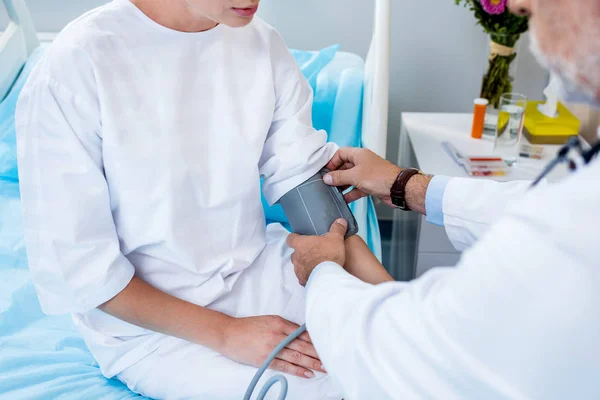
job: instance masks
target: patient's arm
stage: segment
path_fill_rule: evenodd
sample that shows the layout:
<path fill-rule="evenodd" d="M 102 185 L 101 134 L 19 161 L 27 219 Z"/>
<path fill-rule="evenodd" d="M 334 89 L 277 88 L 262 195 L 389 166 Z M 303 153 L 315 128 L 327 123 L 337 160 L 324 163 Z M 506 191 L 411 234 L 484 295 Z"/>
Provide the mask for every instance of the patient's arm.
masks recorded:
<path fill-rule="evenodd" d="M 278 343 L 298 328 L 298 325 L 277 316 L 262 316 L 243 318 L 234 318 L 219 312 L 184 301 L 153 287 L 138 277 L 133 277 L 130 283 L 115 297 L 99 307 L 103 311 L 115 317 L 138 326 L 168 335 L 173 336 L 208 347 L 238 362 L 249 365 L 259 366 Z M 306 378 L 314 376 L 310 369 L 322 372 L 321 363 L 308 335 L 304 334 L 287 346 L 287 351 L 281 353 L 269 368 Z"/>
<path fill-rule="evenodd" d="M 346 258 L 344 268 L 351 274 L 365 282 L 373 284 L 378 284 L 395 280 L 393 279 L 374 255 L 360 236 L 354 235 L 345 240 Z"/>

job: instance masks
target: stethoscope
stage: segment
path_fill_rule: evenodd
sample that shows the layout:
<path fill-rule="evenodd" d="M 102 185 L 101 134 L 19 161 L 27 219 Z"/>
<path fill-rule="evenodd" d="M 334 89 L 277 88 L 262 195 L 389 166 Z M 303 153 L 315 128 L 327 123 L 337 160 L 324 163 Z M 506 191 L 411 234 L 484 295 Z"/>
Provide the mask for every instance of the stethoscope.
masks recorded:
<path fill-rule="evenodd" d="M 559 164 L 567 164 L 570 171 L 575 172 L 578 168 L 589 164 L 600 152 L 600 140 L 589 149 L 585 149 L 583 141 L 579 137 L 571 138 L 566 145 L 560 149 L 555 159 L 551 163 L 546 166 L 538 178 L 533 183 L 531 186 L 532 188 L 536 186 L 556 168 Z"/>

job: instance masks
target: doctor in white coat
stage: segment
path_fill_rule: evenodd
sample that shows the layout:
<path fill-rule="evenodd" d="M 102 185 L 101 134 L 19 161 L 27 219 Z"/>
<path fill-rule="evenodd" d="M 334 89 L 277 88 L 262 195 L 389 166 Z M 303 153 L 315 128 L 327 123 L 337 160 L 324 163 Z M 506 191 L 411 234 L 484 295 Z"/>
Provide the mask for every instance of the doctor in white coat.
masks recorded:
<path fill-rule="evenodd" d="M 292 258 L 299 281 L 307 284 L 307 327 L 326 369 L 343 386 L 346 399 L 599 399 L 600 391 L 600 159 L 559 183 L 542 185 L 528 191 L 531 182 L 498 183 L 489 181 L 414 175 L 403 185 L 407 207 L 426 215 L 429 222 L 443 225 L 454 246 L 465 253 L 456 268 L 436 268 L 411 283 L 384 283 L 376 286 L 365 283 L 344 272 L 344 224 L 335 223 L 330 234 L 320 238 L 292 235 L 287 242 L 296 250 Z M 565 93 L 570 87 L 595 104 L 600 100 L 600 0 L 511 0 L 512 11 L 531 14 L 534 49 L 550 69 L 564 78 Z M 347 196 L 349 201 L 370 193 L 389 203 L 391 189 L 399 173 L 409 174 L 364 149 L 341 149 L 329 167 L 344 167 L 330 175 L 330 185 L 354 185 L 357 189 Z"/>

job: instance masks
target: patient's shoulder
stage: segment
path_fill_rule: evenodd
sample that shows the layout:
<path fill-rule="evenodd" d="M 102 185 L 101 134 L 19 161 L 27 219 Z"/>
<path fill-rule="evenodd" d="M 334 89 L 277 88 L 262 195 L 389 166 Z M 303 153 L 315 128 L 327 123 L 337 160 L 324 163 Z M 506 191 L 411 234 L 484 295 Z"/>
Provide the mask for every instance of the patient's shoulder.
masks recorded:
<path fill-rule="evenodd" d="M 109 25 L 118 26 L 118 11 L 115 7 L 115 3 L 110 3 L 92 10 L 86 13 L 69 23 L 56 37 L 51 46 L 50 54 L 57 53 L 58 56 L 66 51 L 79 48 L 82 49 L 87 49 L 94 45 L 104 37 L 111 34 L 112 29 Z"/>
<path fill-rule="evenodd" d="M 83 86 L 92 86 L 94 79 L 94 69 L 98 59 L 99 49 L 106 49 L 106 44 L 115 34 L 119 34 L 119 14 L 115 4 L 120 2 L 112 2 L 90 11 L 68 24 L 55 38 L 44 56 L 39 62 L 30 80 L 44 81 L 51 80 L 73 91 L 77 91 Z"/>
<path fill-rule="evenodd" d="M 53 42 L 44 55 L 38 62 L 27 81 L 26 88 L 36 85 L 44 85 L 53 84 L 58 85 L 73 93 L 81 92 L 81 86 L 87 86 L 94 81 L 94 68 L 91 59 L 85 49 L 76 42 L 71 40 L 66 40 L 64 36 L 58 38 Z M 88 80 L 87 84 L 83 83 Z"/>
<path fill-rule="evenodd" d="M 285 45 L 284 41 L 280 33 L 273 27 L 260 18 L 256 17 L 253 21 L 251 26 L 265 42 L 269 46 L 278 46 Z"/>
<path fill-rule="evenodd" d="M 271 57 L 271 61 L 275 67 L 282 66 L 289 69 L 289 67 L 296 69 L 297 65 L 293 59 L 283 38 L 279 32 L 273 27 L 261 19 L 257 18 L 251 24 L 261 38 L 264 46 L 266 46 Z"/>
<path fill-rule="evenodd" d="M 269 34 L 273 32 L 277 32 L 274 27 L 273 27 L 266 22 L 262 19 L 258 17 L 255 17 L 252 22 L 251 25 L 253 28 L 262 33 Z"/>

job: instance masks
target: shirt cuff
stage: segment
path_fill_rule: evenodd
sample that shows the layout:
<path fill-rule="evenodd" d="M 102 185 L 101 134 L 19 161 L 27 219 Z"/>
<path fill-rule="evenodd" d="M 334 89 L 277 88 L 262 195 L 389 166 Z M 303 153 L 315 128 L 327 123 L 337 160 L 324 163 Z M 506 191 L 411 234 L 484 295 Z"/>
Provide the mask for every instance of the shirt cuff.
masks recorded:
<path fill-rule="evenodd" d="M 446 187 L 451 179 L 451 177 L 441 176 L 434 176 L 427 189 L 425 202 L 426 216 L 426 221 L 429 223 L 440 226 L 444 226 L 443 203 L 443 199 Z"/>

